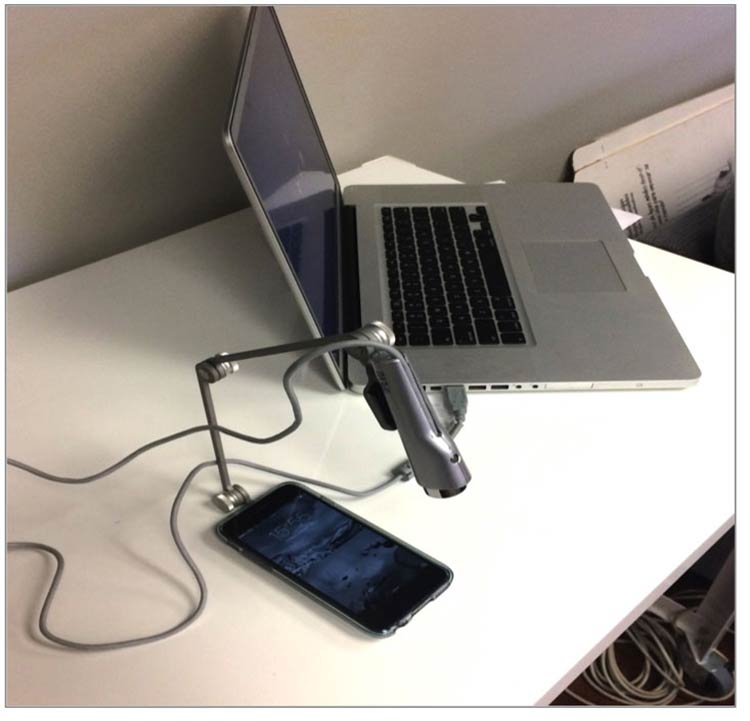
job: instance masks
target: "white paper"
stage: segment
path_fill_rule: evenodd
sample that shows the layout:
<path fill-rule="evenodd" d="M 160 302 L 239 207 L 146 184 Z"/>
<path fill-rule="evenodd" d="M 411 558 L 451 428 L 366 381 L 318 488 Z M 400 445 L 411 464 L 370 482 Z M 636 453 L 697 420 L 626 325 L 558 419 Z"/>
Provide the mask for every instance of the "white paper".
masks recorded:
<path fill-rule="evenodd" d="M 734 89 L 732 85 L 662 112 L 613 133 L 575 152 L 573 158 L 576 182 L 592 182 L 598 185 L 611 205 L 643 217 L 631 227 L 632 237 L 640 237 L 716 198 L 725 190 L 732 176 L 734 164 Z"/>

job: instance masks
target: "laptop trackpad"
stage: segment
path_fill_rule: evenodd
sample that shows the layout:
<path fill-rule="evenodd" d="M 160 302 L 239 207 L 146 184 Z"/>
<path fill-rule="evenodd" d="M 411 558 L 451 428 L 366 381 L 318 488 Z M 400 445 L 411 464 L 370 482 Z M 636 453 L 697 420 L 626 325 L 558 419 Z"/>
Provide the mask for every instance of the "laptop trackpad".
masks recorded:
<path fill-rule="evenodd" d="M 542 293 L 604 292 L 625 291 L 625 287 L 603 243 L 598 240 L 582 241 L 550 242 L 525 242 L 523 246 L 532 271 L 537 290 Z"/>

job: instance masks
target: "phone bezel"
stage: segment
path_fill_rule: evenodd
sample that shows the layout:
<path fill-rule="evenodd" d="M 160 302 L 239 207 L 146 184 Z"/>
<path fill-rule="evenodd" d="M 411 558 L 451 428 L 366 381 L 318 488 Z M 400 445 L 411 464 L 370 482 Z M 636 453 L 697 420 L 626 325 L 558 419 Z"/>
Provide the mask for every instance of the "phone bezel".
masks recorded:
<path fill-rule="evenodd" d="M 367 633 L 379 637 L 389 636 L 402 626 L 406 625 L 417 612 L 444 591 L 453 580 L 453 573 L 449 567 L 341 506 L 297 483 L 289 482 L 274 487 L 253 502 L 238 509 L 217 524 L 216 531 L 221 540 L 253 562 L 277 576 Z M 238 536 L 252 526 L 247 523 L 254 519 L 264 517 L 290 499 L 285 496 L 291 489 L 305 493 L 415 554 L 429 563 L 441 574 L 428 593 L 419 595 L 402 613 L 392 614 L 388 621 L 376 627 L 369 618 L 355 616 L 351 611 L 303 580 L 271 562 L 266 558 L 241 543 Z"/>

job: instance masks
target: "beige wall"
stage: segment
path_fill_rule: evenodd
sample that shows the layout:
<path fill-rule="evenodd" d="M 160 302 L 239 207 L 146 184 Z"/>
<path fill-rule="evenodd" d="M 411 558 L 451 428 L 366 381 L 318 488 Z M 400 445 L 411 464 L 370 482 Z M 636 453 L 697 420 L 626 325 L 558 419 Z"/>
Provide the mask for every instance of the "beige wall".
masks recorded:
<path fill-rule="evenodd" d="M 390 153 L 464 180 L 554 180 L 562 178 L 570 151 L 601 133 L 734 80 L 734 7 L 728 6 L 283 7 L 278 11 L 337 170 L 347 170 L 372 157 Z M 222 151 L 220 136 L 247 10 L 239 7 L 12 7 L 7 9 L 8 282 L 12 289 L 235 210 L 246 203 Z"/>

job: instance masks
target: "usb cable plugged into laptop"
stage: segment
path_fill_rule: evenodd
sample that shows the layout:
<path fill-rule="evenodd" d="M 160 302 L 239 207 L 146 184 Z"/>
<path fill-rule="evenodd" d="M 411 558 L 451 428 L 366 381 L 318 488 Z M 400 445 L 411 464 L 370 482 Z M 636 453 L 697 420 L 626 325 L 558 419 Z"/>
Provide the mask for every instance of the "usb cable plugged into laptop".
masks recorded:
<path fill-rule="evenodd" d="M 464 425 L 468 406 L 468 397 L 466 389 L 464 385 L 448 385 L 443 387 L 443 400 L 445 405 L 451 414 L 454 420 L 454 426 L 450 431 L 452 436 L 456 435 Z"/>

